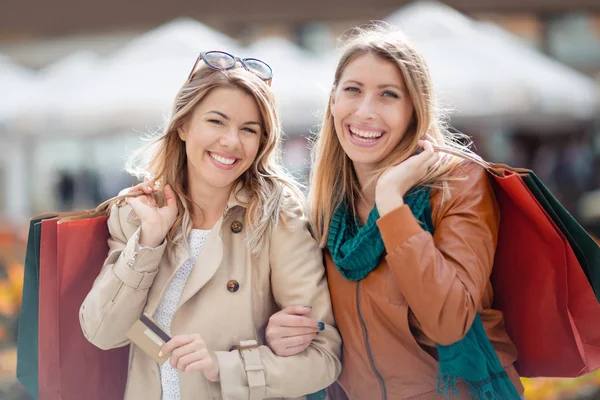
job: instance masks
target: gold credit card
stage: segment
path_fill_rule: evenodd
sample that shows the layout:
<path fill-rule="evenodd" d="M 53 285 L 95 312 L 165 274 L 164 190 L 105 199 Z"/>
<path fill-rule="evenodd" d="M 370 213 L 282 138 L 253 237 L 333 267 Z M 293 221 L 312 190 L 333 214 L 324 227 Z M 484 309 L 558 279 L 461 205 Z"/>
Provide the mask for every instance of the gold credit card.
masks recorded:
<path fill-rule="evenodd" d="M 126 335 L 131 341 L 134 344 L 144 351 L 149 356 L 161 366 L 169 357 L 169 355 L 165 354 L 161 357 L 158 355 L 161 350 L 162 346 L 171 340 L 170 336 L 159 327 L 152 319 L 145 315 L 142 315 L 129 330 Z"/>

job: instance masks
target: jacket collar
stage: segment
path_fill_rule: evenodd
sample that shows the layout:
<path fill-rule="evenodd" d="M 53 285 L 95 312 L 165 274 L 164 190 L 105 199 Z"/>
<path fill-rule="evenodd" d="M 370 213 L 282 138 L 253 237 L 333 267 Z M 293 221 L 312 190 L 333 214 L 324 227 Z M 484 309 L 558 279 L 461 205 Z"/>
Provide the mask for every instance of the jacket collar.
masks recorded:
<path fill-rule="evenodd" d="M 248 208 L 249 204 L 250 194 L 249 190 L 244 186 L 242 182 L 238 182 L 234 187 L 231 192 L 228 202 L 225 209 L 225 212 L 232 208 L 239 206 L 239 207 Z"/>
<path fill-rule="evenodd" d="M 230 209 L 237 207 L 241 207 L 247 209 L 249 205 L 250 191 L 244 186 L 242 182 L 238 182 L 231 191 L 230 196 L 223 213 L 224 217 Z M 131 208 L 126 220 L 131 223 L 135 223 L 140 224 L 140 219 Z M 178 233 L 182 232 L 181 231 L 181 227 L 178 228 Z"/>

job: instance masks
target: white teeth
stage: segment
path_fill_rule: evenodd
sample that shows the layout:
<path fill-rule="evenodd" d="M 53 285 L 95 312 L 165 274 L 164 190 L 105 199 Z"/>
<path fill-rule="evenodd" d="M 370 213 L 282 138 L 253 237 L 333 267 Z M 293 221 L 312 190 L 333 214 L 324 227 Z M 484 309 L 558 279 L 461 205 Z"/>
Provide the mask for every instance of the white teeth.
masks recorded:
<path fill-rule="evenodd" d="M 374 141 L 373 139 L 369 139 L 363 138 L 357 135 L 353 135 L 354 139 L 354 140 L 365 143 L 373 143 Z"/>
<path fill-rule="evenodd" d="M 373 139 L 377 139 L 381 137 L 384 133 L 380 131 L 369 131 L 361 130 L 354 128 L 350 128 L 351 133 L 355 135 L 355 136 L 359 136 L 363 138 Z"/>
<path fill-rule="evenodd" d="M 237 160 L 234 158 L 227 158 L 217 155 L 213 153 L 209 152 L 209 154 L 212 158 L 221 163 L 227 165 L 231 165 Z"/>

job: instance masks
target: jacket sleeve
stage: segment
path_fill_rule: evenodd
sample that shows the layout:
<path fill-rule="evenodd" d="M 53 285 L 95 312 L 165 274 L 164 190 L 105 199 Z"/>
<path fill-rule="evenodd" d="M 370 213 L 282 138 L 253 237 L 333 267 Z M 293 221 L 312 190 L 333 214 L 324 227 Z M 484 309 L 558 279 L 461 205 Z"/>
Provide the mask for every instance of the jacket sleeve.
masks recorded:
<path fill-rule="evenodd" d="M 403 295 L 426 335 L 438 344 L 449 345 L 462 339 L 470 328 L 478 310 L 492 270 L 499 223 L 499 214 L 493 191 L 485 170 L 471 167 L 468 171 L 468 180 L 451 182 L 452 196 L 442 207 L 441 213 L 436 224 L 433 237 L 420 226 L 407 205 L 403 205 L 378 220 L 378 224 L 387 252 L 386 260 Z"/>
<path fill-rule="evenodd" d="M 244 351 L 216 352 L 220 367 L 221 394 L 225 400 L 299 397 L 324 389 L 335 381 L 341 372 L 341 338 L 334 324 L 331 302 L 323 262 L 322 252 L 308 230 L 299 204 L 293 204 L 293 213 L 287 215 L 283 214 L 279 224 L 272 229 L 270 246 L 271 284 L 273 296 L 278 306 L 282 308 L 292 305 L 312 305 L 311 317 L 325 323 L 325 328 L 312 342 L 306 350 L 294 356 L 284 357 L 277 356 L 268 346 L 260 346 L 250 358 Z"/>
<path fill-rule="evenodd" d="M 80 309 L 80 323 L 85 337 L 94 345 L 104 350 L 123 346 L 129 343 L 126 334 L 129 329 L 141 315 L 145 306 L 148 292 L 158 271 L 158 267 L 166 246 L 166 241 L 155 249 L 143 248 L 138 251 L 140 227 L 128 236 L 124 231 L 121 222 L 131 211 L 131 207 L 127 206 L 121 208 L 114 206 L 107 221 L 110 237 L 108 241 L 109 253 L 100 274 L 95 281 L 91 290 L 86 297 Z"/>

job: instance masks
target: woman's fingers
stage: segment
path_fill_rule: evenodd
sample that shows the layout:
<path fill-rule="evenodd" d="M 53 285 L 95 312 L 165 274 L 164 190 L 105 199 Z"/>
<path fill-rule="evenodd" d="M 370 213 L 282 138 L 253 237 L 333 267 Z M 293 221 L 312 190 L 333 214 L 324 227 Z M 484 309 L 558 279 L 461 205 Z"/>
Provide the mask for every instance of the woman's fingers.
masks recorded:
<path fill-rule="evenodd" d="M 313 309 L 309 306 L 297 306 L 289 306 L 272 315 L 266 328 L 265 334 L 268 344 L 275 354 L 282 356 L 297 354 L 289 351 L 288 347 L 295 347 L 308 346 L 318 333 L 325 328 L 325 324 L 305 315 L 309 313 Z"/>
<path fill-rule="evenodd" d="M 158 206 L 155 199 L 153 195 L 147 195 L 147 200 L 146 204 L 149 206 L 154 208 Z"/>
<path fill-rule="evenodd" d="M 431 141 L 433 145 L 439 145 L 438 140 L 435 138 L 429 133 L 426 134 L 427 140 Z"/>
<path fill-rule="evenodd" d="M 135 192 L 142 191 L 145 195 L 149 195 L 158 192 L 159 188 L 159 183 L 152 181 L 144 182 L 131 187 L 125 189 L 119 192 L 119 195 Z"/>
<path fill-rule="evenodd" d="M 145 182 L 138 185 L 142 191 L 143 190 L 145 194 L 151 194 L 157 192 L 158 190 L 158 183 L 154 181 L 147 181 L 149 182 Z"/>
<path fill-rule="evenodd" d="M 279 326 L 277 327 L 273 327 L 271 333 L 270 331 L 270 336 L 274 339 L 280 339 L 309 334 L 315 334 L 321 331 L 318 327 L 293 327 Z"/>
<path fill-rule="evenodd" d="M 324 324 L 303 316 L 297 316 L 281 314 L 272 316 L 266 328 L 265 333 L 268 344 L 273 348 L 282 339 L 301 335 L 314 334 L 324 329 Z M 275 350 L 280 350 L 279 348 Z"/>
<path fill-rule="evenodd" d="M 431 142 L 427 140 L 419 140 L 418 143 L 423 149 L 421 153 L 416 156 L 418 160 L 417 164 L 421 164 L 426 162 L 436 154 L 433 148 L 433 146 Z"/>
<path fill-rule="evenodd" d="M 192 372 L 203 372 L 213 367 L 214 361 L 215 360 L 204 358 L 199 360 L 191 362 L 188 364 L 182 369 L 179 370 L 187 373 Z"/>
<path fill-rule="evenodd" d="M 164 189 L 164 194 L 167 208 L 168 207 L 177 210 L 177 205 L 175 192 L 173 190 L 170 185 L 166 185 Z"/>
<path fill-rule="evenodd" d="M 153 196 L 143 195 L 139 195 L 141 196 L 132 197 L 128 197 L 126 198 L 126 202 L 131 205 L 134 210 L 140 210 L 141 207 L 149 206 L 152 207 L 153 203 L 151 202 L 155 200 L 151 197 Z"/>
<path fill-rule="evenodd" d="M 314 338 L 315 340 L 317 333 L 312 332 L 307 334 L 297 335 L 293 336 L 282 339 L 282 342 L 286 348 L 289 348 L 303 345 L 307 345 L 311 343 Z"/>
<path fill-rule="evenodd" d="M 418 143 L 423 149 L 423 151 L 420 155 L 424 153 L 430 153 L 434 152 L 433 146 L 433 142 L 429 140 L 419 140 Z"/>
<path fill-rule="evenodd" d="M 139 196 L 137 197 L 128 197 L 125 199 L 127 204 L 129 204 L 138 215 L 144 205 L 146 201 L 143 197 L 146 197 L 144 196 Z"/>
<path fill-rule="evenodd" d="M 425 176 L 430 172 L 430 168 L 436 164 L 439 159 L 439 153 L 435 152 L 432 141 L 427 140 L 419 140 L 418 143 L 423 149 L 423 151 L 415 157 L 419 158 L 414 161 L 417 166 L 418 172 L 421 176 Z"/>
<path fill-rule="evenodd" d="M 293 315 L 285 314 L 273 315 L 273 324 L 277 326 L 290 327 L 302 327 L 319 329 L 319 322 L 312 318 L 304 316 Z"/>
<path fill-rule="evenodd" d="M 279 350 L 275 353 L 280 356 L 290 356 L 295 355 L 305 350 L 317 336 L 317 332 L 308 334 L 281 339 L 274 345 Z"/>
<path fill-rule="evenodd" d="M 187 353 L 183 354 L 177 358 L 177 361 L 173 367 L 181 371 L 185 371 L 188 366 L 193 363 L 203 360 L 207 359 L 209 356 L 209 352 L 205 347 L 200 349 L 191 351 Z"/>

